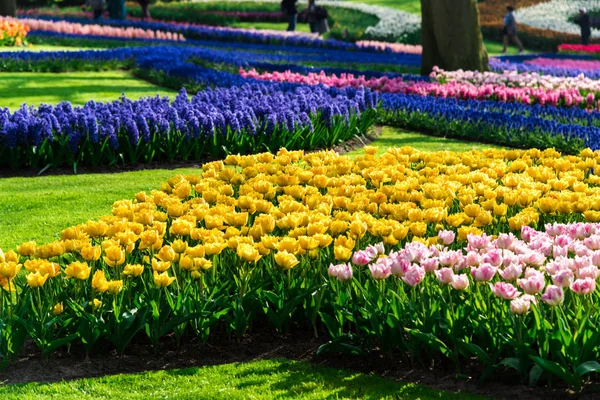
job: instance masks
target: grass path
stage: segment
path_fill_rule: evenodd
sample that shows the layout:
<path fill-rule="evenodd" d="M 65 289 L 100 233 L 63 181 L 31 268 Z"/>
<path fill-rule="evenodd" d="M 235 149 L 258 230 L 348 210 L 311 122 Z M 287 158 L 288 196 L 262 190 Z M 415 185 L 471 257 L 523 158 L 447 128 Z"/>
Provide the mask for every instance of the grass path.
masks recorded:
<path fill-rule="evenodd" d="M 52 398 L 65 400 L 106 399 L 195 399 L 324 399 L 328 398 L 345 399 L 411 399 L 432 400 L 436 399 L 465 400 L 484 399 L 468 393 L 454 393 L 437 390 L 411 383 L 394 381 L 374 376 L 318 366 L 309 363 L 277 359 L 194 368 L 126 374 L 48 384 L 31 383 L 22 385 L 0 386 L 0 397 L 4 400 L 38 400 Z"/>
<path fill-rule="evenodd" d="M 100 72 L 41 73 L 0 73 L 0 107 L 18 108 L 23 103 L 38 105 L 42 103 L 48 103 L 55 104 L 61 101 L 69 101 L 75 104 L 81 105 L 92 99 L 103 102 L 117 100 L 124 92 L 129 99 L 138 99 L 143 96 L 168 95 L 174 96 L 175 92 L 159 87 L 142 80 L 134 78 L 129 72 L 121 71 L 104 71 Z"/>
<path fill-rule="evenodd" d="M 135 193 L 143 190 L 148 191 L 160 188 L 160 185 L 174 175 L 198 173 L 197 169 L 152 170 L 107 174 L 64 175 L 20 178 L 0 178 L 0 216 L 0 248 L 8 250 L 28 240 L 35 240 L 39 243 L 46 243 L 59 237 L 61 230 L 93 218 L 110 215 L 112 204 L 119 199 L 132 199 Z"/>

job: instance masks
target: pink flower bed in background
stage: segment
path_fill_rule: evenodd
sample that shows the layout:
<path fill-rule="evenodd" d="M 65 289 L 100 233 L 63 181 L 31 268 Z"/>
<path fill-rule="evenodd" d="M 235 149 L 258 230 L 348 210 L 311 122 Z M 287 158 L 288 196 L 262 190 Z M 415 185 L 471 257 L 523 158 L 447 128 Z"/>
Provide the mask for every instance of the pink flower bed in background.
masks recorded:
<path fill-rule="evenodd" d="M 567 107 L 581 107 L 592 109 L 598 106 L 595 93 L 582 94 L 578 88 L 547 89 L 540 87 L 509 87 L 499 84 L 475 84 L 468 82 L 457 82 L 451 81 L 446 83 L 405 81 L 401 78 L 390 78 L 384 77 L 367 79 L 363 76 L 355 76 L 351 74 L 327 75 L 323 72 L 304 75 L 288 71 L 284 72 L 268 72 L 260 73 L 253 69 L 249 71 L 240 68 L 240 75 L 247 78 L 269 81 L 307 84 L 341 88 L 350 86 L 355 88 L 364 87 L 381 92 L 410 94 L 467 100 L 492 100 L 504 102 L 518 102 L 526 104 L 537 104 Z"/>
<path fill-rule="evenodd" d="M 85 25 L 63 21 L 52 21 L 24 18 L 0 17 L 0 21 L 6 21 L 19 22 L 29 27 L 33 31 L 43 31 L 67 34 L 73 34 L 135 39 L 153 39 L 175 41 L 185 41 L 185 37 L 181 34 L 167 32 L 148 30 L 137 28 L 127 28 L 96 25 Z"/>
<path fill-rule="evenodd" d="M 524 61 L 525 64 L 529 64 L 548 67 L 559 68 L 571 69 L 588 70 L 596 70 L 600 69 L 600 61 L 594 60 L 563 59 L 535 58 L 535 59 Z"/>
<path fill-rule="evenodd" d="M 488 84 L 501 85 L 512 87 L 524 87 L 552 89 L 568 89 L 575 88 L 585 92 L 589 91 L 600 92 L 600 81 L 589 78 L 582 75 L 575 77 L 559 77 L 547 75 L 541 75 L 537 73 L 519 73 L 515 71 L 505 71 L 502 73 L 490 72 L 468 71 L 459 70 L 455 71 L 445 71 L 435 67 L 430 77 L 442 83 L 450 82 L 467 83 L 472 83 L 476 85 Z"/>
<path fill-rule="evenodd" d="M 600 53 L 600 45 L 596 44 L 590 45 L 565 44 L 564 44 L 558 46 L 558 50 L 560 51 L 571 52 L 594 53 Z"/>
<path fill-rule="evenodd" d="M 412 45 L 397 43 L 390 43 L 375 41 L 359 41 L 355 43 L 362 48 L 366 47 L 369 48 L 375 48 L 379 50 L 388 50 L 397 53 L 422 54 L 422 45 Z"/>

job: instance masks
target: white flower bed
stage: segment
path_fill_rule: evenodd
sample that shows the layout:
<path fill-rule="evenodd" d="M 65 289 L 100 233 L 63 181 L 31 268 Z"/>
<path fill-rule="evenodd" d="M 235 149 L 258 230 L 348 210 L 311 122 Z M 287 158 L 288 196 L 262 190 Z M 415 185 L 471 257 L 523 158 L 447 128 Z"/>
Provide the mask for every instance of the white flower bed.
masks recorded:
<path fill-rule="evenodd" d="M 379 18 L 379 22 L 374 26 L 368 27 L 365 32 L 367 37 L 376 40 L 388 40 L 394 38 L 402 38 L 403 36 L 417 32 L 421 26 L 421 16 L 383 6 L 375 6 L 362 3 L 346 2 L 342 0 L 319 0 L 317 4 L 325 6 L 333 6 L 360 11 L 364 13 L 373 15 Z M 257 0 L 222 0 L 229 2 L 248 2 Z M 260 0 L 263 2 L 280 3 L 280 0 Z M 197 2 L 204 2 L 213 0 L 194 0 Z M 298 3 L 305 3 L 308 1 L 302 0 Z"/>
<path fill-rule="evenodd" d="M 518 24 L 522 24 L 538 28 L 573 34 L 580 34 L 580 27 L 569 20 L 569 18 L 578 13 L 581 8 L 585 8 L 589 10 L 595 10 L 600 9 L 600 0 L 552 0 L 547 2 L 542 3 L 529 7 L 523 8 L 516 10 L 514 14 Z M 600 37 L 600 32 L 596 29 L 592 29 L 592 37 Z"/>

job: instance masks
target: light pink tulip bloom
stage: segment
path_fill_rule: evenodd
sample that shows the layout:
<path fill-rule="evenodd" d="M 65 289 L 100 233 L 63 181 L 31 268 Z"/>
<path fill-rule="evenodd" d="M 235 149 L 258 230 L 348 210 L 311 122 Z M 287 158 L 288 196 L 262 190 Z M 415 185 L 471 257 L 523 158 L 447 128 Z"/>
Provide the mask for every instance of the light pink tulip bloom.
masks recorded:
<path fill-rule="evenodd" d="M 506 299 L 508 300 L 513 299 L 521 294 L 514 286 L 509 283 L 502 282 L 498 282 L 494 285 L 489 283 L 490 288 L 495 295 L 500 298 Z"/>
<path fill-rule="evenodd" d="M 587 295 L 592 293 L 595 291 L 596 283 L 592 278 L 586 278 L 584 279 L 577 279 L 571 284 L 570 289 L 574 292 L 580 295 Z"/>
<path fill-rule="evenodd" d="M 597 266 L 592 265 L 583 268 L 579 268 L 576 272 L 577 278 L 582 279 L 586 278 L 590 278 L 594 280 L 597 280 L 600 274 L 600 271 Z"/>
<path fill-rule="evenodd" d="M 402 279 L 404 282 L 413 287 L 421 283 L 425 275 L 425 270 L 420 265 L 412 264 L 408 269 Z"/>
<path fill-rule="evenodd" d="M 523 315 L 527 313 L 530 309 L 530 301 L 526 300 L 521 297 L 520 298 L 516 298 L 512 300 L 511 299 L 510 307 L 511 311 L 515 314 L 519 315 Z"/>
<path fill-rule="evenodd" d="M 452 283 L 453 279 L 455 275 L 454 272 L 452 268 L 442 268 L 436 271 L 435 272 L 436 276 L 439 282 L 447 285 Z"/>
<path fill-rule="evenodd" d="M 500 249 L 511 249 L 517 239 L 512 233 L 507 234 L 505 233 L 501 233 L 498 237 L 495 242 L 496 247 Z"/>
<path fill-rule="evenodd" d="M 433 272 L 437 270 L 439 266 L 439 262 L 437 258 L 429 258 L 421 261 L 421 265 L 424 269 L 425 271 L 430 273 Z"/>
<path fill-rule="evenodd" d="M 443 244 L 448 245 L 449 245 L 454 242 L 455 238 L 455 233 L 452 231 L 447 230 L 443 230 L 438 232 L 438 237 L 442 242 Z"/>
<path fill-rule="evenodd" d="M 355 252 L 353 256 L 352 261 L 355 265 L 364 266 L 368 264 L 372 261 L 374 257 L 371 256 L 368 252 L 361 250 L 356 252 Z"/>
<path fill-rule="evenodd" d="M 469 286 L 469 280 L 467 275 L 454 275 L 453 279 L 451 283 L 452 287 L 456 290 L 462 291 L 463 290 L 467 289 Z"/>
<path fill-rule="evenodd" d="M 338 265 L 337 278 L 340 282 L 346 282 L 351 280 L 353 276 L 353 271 L 352 267 L 349 262 L 346 264 L 340 264 Z"/>
<path fill-rule="evenodd" d="M 491 265 L 495 267 L 499 267 L 502 264 L 503 260 L 500 250 L 494 249 L 495 250 L 490 250 L 488 253 L 483 256 L 483 262 Z"/>
<path fill-rule="evenodd" d="M 387 278 L 391 275 L 391 267 L 392 261 L 387 257 L 378 258 L 377 261 L 369 266 L 369 268 L 373 278 L 377 280 L 383 280 Z"/>
<path fill-rule="evenodd" d="M 515 281 L 521 276 L 523 272 L 523 268 L 521 264 L 517 263 L 513 263 L 506 267 L 502 270 L 499 271 L 499 273 L 503 279 L 510 282 Z"/>
<path fill-rule="evenodd" d="M 574 274 L 572 270 L 568 269 L 564 269 L 564 270 L 559 271 L 551 277 L 552 281 L 554 285 L 559 286 L 565 288 L 570 286 L 574 279 Z"/>
<path fill-rule="evenodd" d="M 489 281 L 493 278 L 496 273 L 497 269 L 489 264 L 484 264 L 477 268 L 473 267 L 471 269 L 471 274 L 475 281 L 482 282 Z"/>
<path fill-rule="evenodd" d="M 564 299 L 564 292 L 562 288 L 558 286 L 552 285 L 548 285 L 542 297 L 542 301 L 551 306 L 556 306 L 562 303 Z"/>
<path fill-rule="evenodd" d="M 391 272 L 395 277 L 400 278 L 405 274 L 411 263 L 400 253 L 396 253 L 390 256 L 391 264 Z"/>
<path fill-rule="evenodd" d="M 546 282 L 543 274 L 539 273 L 535 274 L 531 274 L 528 277 L 526 273 L 526 278 L 517 280 L 519 285 L 527 294 L 532 295 L 536 294 L 540 292 L 544 289 Z"/>

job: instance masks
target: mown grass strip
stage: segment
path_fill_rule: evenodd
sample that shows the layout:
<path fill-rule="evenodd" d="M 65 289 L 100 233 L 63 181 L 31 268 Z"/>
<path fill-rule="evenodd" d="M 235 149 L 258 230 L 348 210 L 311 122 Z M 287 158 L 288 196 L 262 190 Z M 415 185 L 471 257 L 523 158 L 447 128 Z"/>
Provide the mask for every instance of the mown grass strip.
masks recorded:
<path fill-rule="evenodd" d="M 0 397 L 4 400 L 28 399 L 35 400 L 59 397 L 63 400 L 106 399 L 207 399 L 323 399 L 327 398 L 346 399 L 419 399 L 423 400 L 444 399 L 455 399 L 474 400 L 483 398 L 467 393 L 454 393 L 442 391 L 411 383 L 392 381 L 375 376 L 317 366 L 310 363 L 276 359 L 193 368 L 128 374 L 47 384 L 33 383 L 17 385 L 0 386 Z"/>

